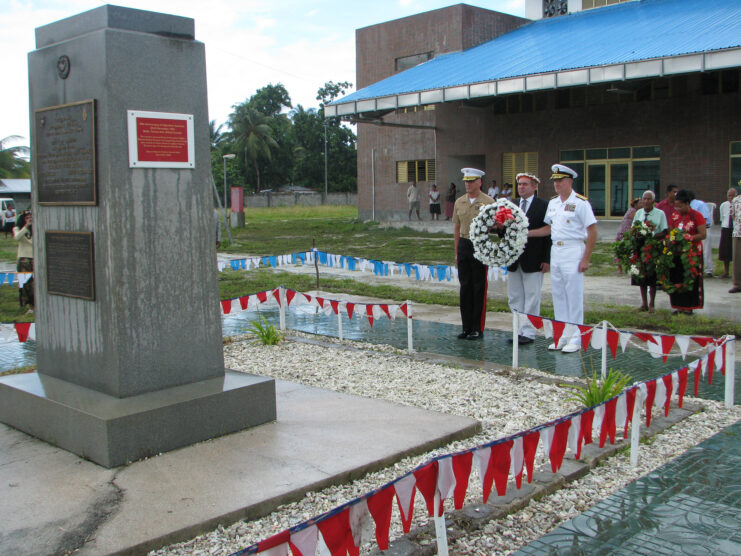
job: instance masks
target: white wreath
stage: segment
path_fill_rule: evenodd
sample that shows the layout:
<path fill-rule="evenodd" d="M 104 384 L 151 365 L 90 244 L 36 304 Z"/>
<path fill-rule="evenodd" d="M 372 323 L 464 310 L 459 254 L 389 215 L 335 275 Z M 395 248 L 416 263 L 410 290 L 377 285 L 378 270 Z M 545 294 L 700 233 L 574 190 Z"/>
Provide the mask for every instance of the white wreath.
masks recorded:
<path fill-rule="evenodd" d="M 479 214 L 472 220 L 469 235 L 474 247 L 474 257 L 485 265 L 496 267 L 506 267 L 514 263 L 523 252 L 527 241 L 528 226 L 529 222 L 525 214 L 518 206 L 506 199 L 498 199 L 492 204 L 486 205 L 480 209 Z M 504 232 L 501 236 L 495 231 L 489 231 L 497 222 L 497 215 L 501 210 L 503 215 L 507 213 L 506 209 L 510 210 L 512 218 L 503 221 Z"/>

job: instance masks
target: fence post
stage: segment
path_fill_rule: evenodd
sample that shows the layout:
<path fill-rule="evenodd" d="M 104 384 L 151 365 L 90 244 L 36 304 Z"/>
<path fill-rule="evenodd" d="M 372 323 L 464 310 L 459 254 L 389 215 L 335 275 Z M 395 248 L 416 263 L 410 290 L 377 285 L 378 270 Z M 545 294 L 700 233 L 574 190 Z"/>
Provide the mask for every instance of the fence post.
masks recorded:
<path fill-rule="evenodd" d="M 518 340 L 519 328 L 519 315 L 517 311 L 512 311 L 512 318 L 513 316 L 512 325 L 512 367 L 516 370 L 519 366 L 519 344 Z"/>
<path fill-rule="evenodd" d="M 408 346 L 408 353 L 414 353 L 413 340 L 413 320 L 412 305 L 411 301 L 407 300 L 406 302 L 407 306 L 407 324 Z"/>
<path fill-rule="evenodd" d="M 440 556 L 449 556 L 448 548 L 447 533 L 444 515 L 444 509 L 441 508 L 439 491 L 436 491 L 434 498 L 435 517 L 434 518 L 436 538 L 437 548 L 437 554 Z M 441 510 L 439 517 L 437 514 L 437 510 Z"/>
<path fill-rule="evenodd" d="M 605 319 L 602 323 L 603 335 L 602 357 L 601 366 L 601 374 L 603 381 L 607 375 L 607 352 L 608 348 L 607 333 L 607 327 L 608 323 Z"/>
<path fill-rule="evenodd" d="M 343 305 L 342 303 L 338 303 L 337 308 L 338 330 L 338 335 L 341 342 L 343 339 L 342 315 L 343 314 L 341 310 Z"/>
<path fill-rule="evenodd" d="M 279 323 L 281 331 L 285 332 L 286 328 L 286 294 L 285 287 L 279 285 L 279 301 L 280 299 L 279 308 Z"/>
<path fill-rule="evenodd" d="M 637 387 L 633 411 L 631 426 L 630 462 L 632 467 L 638 466 L 640 439 L 641 415 L 641 408 L 645 400 L 642 391 Z"/>
<path fill-rule="evenodd" d="M 735 344 L 736 340 L 735 336 L 730 336 L 727 341 L 726 350 L 726 361 L 725 384 L 725 408 L 730 409 L 734 408 L 735 398 Z"/>

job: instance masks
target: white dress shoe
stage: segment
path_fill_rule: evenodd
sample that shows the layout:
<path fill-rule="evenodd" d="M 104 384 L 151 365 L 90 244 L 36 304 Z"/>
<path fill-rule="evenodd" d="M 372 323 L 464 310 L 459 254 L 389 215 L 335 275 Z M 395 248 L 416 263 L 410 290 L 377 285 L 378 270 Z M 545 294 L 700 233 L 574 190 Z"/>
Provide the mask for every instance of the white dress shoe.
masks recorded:
<path fill-rule="evenodd" d="M 555 351 L 559 349 L 555 343 L 551 343 L 548 347 L 547 349 L 551 351 Z"/>
<path fill-rule="evenodd" d="M 580 347 L 578 345 L 574 344 L 567 343 L 562 347 L 561 351 L 564 353 L 572 353 L 580 351 Z"/>

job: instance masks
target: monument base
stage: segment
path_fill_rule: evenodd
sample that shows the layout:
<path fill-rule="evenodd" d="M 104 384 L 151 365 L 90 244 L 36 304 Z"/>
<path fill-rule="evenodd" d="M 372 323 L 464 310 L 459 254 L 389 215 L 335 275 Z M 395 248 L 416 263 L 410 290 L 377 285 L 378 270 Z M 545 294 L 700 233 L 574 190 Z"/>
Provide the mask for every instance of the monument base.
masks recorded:
<path fill-rule="evenodd" d="M 276 420 L 275 383 L 273 379 L 226 370 L 225 376 L 121 399 L 38 373 L 17 374 L 0 378 L 0 421 L 33 436 L 106 467 L 114 467 L 271 421 Z"/>
<path fill-rule="evenodd" d="M 233 228 L 245 228 L 245 212 L 230 212 L 230 226 Z"/>

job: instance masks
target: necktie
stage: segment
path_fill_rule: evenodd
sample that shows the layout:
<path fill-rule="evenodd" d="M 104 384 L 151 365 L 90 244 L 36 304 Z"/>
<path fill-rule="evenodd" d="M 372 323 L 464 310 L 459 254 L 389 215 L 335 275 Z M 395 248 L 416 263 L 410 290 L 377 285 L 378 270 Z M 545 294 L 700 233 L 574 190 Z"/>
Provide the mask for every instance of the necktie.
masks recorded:
<path fill-rule="evenodd" d="M 521 199 L 521 210 L 526 213 L 527 211 L 527 206 L 528 204 L 527 199 L 523 199 L 525 198 Z"/>

